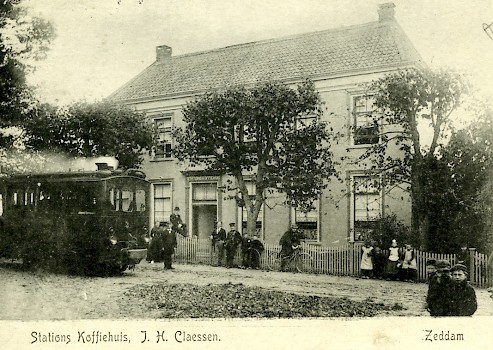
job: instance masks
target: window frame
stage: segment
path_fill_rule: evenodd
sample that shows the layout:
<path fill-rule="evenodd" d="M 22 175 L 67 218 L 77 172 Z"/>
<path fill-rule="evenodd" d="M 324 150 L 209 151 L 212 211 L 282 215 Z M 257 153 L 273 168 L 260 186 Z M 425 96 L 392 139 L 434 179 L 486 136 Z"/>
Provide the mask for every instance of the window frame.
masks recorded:
<path fill-rule="evenodd" d="M 364 237 L 357 239 L 356 234 L 356 223 L 359 222 L 374 223 L 373 227 L 377 221 L 378 223 L 378 219 L 384 216 L 384 199 L 383 176 L 381 173 L 355 172 L 351 172 L 349 175 L 349 187 L 350 191 L 349 202 L 349 242 L 360 242 L 364 240 Z M 376 191 L 378 195 L 379 205 L 379 213 L 374 220 L 356 220 L 356 178 L 378 179 L 379 187 Z M 371 227 L 367 229 L 372 229 Z M 372 226 L 371 224 L 368 226 Z"/>
<path fill-rule="evenodd" d="M 174 112 L 154 112 L 147 115 L 151 119 L 157 133 L 158 139 L 152 148 L 151 156 L 153 161 L 159 161 L 173 159 L 173 148 L 174 142 L 172 134 L 174 126 Z M 169 120 L 169 126 L 161 127 L 157 124 L 163 120 Z M 162 147 L 164 149 L 161 153 L 158 149 Z M 161 140 L 161 135 L 163 135 L 163 140 Z"/>
<path fill-rule="evenodd" d="M 156 214 L 156 198 L 160 199 L 169 198 L 169 211 L 168 215 L 165 215 L 163 221 L 165 221 L 169 222 L 169 218 L 171 214 L 173 211 L 173 185 L 172 181 L 165 181 L 163 182 L 153 183 L 152 186 L 152 218 L 153 218 L 152 222 L 156 222 L 158 220 Z M 169 197 L 156 197 L 156 186 L 162 186 L 164 185 L 169 185 Z M 162 213 L 167 213 L 167 212 L 163 210 Z"/>
<path fill-rule="evenodd" d="M 381 125 L 378 119 L 379 114 L 376 108 L 371 111 L 368 110 L 368 106 L 363 112 L 356 112 L 356 100 L 363 98 L 367 101 L 372 98 L 373 94 L 358 93 L 360 94 L 355 93 L 350 96 L 350 138 L 351 146 L 356 147 L 370 147 L 375 144 L 379 143 L 381 140 Z M 372 126 L 364 127 L 358 127 L 358 117 L 364 117 L 368 119 L 371 117 L 377 120 L 375 125 L 368 123 L 365 124 Z M 358 130 L 369 130 L 371 129 L 376 129 L 376 132 L 369 133 L 366 135 L 358 135 Z M 373 142 L 360 142 L 358 141 L 365 138 L 374 139 Z M 377 135 L 370 135 L 375 134 Z"/>
<path fill-rule="evenodd" d="M 316 238 L 314 239 L 306 238 L 301 240 L 303 241 L 312 243 L 317 243 L 321 242 L 320 232 L 321 234 L 320 225 L 321 220 L 320 213 L 320 195 L 319 197 L 315 202 L 316 220 L 317 227 L 316 230 Z M 297 214 L 297 208 L 295 207 L 291 207 L 291 224 L 296 224 L 298 225 L 298 229 L 300 229 L 300 224 L 298 224 L 304 221 L 298 221 L 296 220 Z M 303 230 L 302 227 L 301 230 Z"/>

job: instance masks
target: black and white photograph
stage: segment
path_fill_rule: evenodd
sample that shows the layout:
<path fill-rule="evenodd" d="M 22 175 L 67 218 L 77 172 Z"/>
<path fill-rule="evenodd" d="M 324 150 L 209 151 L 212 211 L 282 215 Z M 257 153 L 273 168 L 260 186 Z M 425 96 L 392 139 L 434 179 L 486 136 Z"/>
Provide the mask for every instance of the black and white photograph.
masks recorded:
<path fill-rule="evenodd" d="M 458 1 L 344 0 L 2 0 L 0 7 L 0 349 L 264 349 L 301 349 L 490 348 L 489 330 L 493 320 L 493 3 L 489 0 Z"/>

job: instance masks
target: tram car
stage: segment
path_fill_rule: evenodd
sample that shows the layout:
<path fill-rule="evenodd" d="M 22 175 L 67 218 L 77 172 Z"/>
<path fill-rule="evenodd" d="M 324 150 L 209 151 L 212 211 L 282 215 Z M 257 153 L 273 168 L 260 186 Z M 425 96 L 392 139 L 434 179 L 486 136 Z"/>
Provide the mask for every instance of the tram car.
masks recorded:
<path fill-rule="evenodd" d="M 6 258 L 19 259 L 28 266 L 48 266 L 68 273 L 88 275 L 101 275 L 118 274 L 133 266 L 145 257 L 148 239 L 149 209 L 149 182 L 145 180 L 145 174 L 137 169 L 122 171 L 99 165 L 97 171 L 18 174 L 0 179 L 0 185 L 2 204 L 2 215 L 0 219 L 0 254 Z"/>

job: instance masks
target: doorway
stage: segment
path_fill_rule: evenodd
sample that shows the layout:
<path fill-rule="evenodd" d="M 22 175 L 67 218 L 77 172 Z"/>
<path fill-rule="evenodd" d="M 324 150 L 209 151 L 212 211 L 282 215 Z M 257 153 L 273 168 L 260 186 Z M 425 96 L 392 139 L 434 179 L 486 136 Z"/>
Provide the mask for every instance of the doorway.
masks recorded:
<path fill-rule="evenodd" d="M 217 219 L 217 205 L 193 205 L 192 210 L 192 233 L 194 237 L 198 237 L 200 239 L 208 239 L 215 228 L 215 223 Z"/>

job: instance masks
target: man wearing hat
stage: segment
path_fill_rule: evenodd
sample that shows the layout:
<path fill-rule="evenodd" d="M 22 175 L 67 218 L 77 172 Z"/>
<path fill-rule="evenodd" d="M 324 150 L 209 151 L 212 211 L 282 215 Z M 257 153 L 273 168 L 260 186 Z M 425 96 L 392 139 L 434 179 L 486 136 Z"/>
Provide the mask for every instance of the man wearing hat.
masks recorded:
<path fill-rule="evenodd" d="M 475 292 L 472 286 L 467 282 L 467 267 L 463 264 L 456 264 L 451 269 L 451 279 L 452 281 L 450 290 L 447 298 L 448 304 L 447 316 L 471 316 L 477 311 L 477 302 Z"/>
<path fill-rule="evenodd" d="M 451 287 L 450 270 L 450 263 L 445 260 L 440 260 L 435 263 L 435 272 L 429 277 L 429 285 L 426 299 L 427 309 L 430 313 L 431 316 L 445 316 L 448 307 L 446 299 Z"/>
<path fill-rule="evenodd" d="M 174 254 L 177 244 L 176 235 L 174 231 L 170 228 L 168 223 L 164 223 L 164 228 L 162 236 L 163 248 L 163 252 L 164 270 L 173 269 L 172 264 L 172 255 Z"/>
<path fill-rule="evenodd" d="M 174 233 L 178 233 L 185 237 L 187 236 L 185 231 L 183 222 L 180 215 L 180 209 L 177 205 L 174 209 L 174 214 L 173 212 L 170 216 L 171 229 Z"/>
<path fill-rule="evenodd" d="M 242 239 L 241 235 L 236 229 L 236 223 L 230 223 L 230 231 L 227 233 L 224 246 L 226 251 L 226 265 L 228 268 L 233 267 L 234 262 L 234 258 L 238 247 L 241 243 Z"/>

